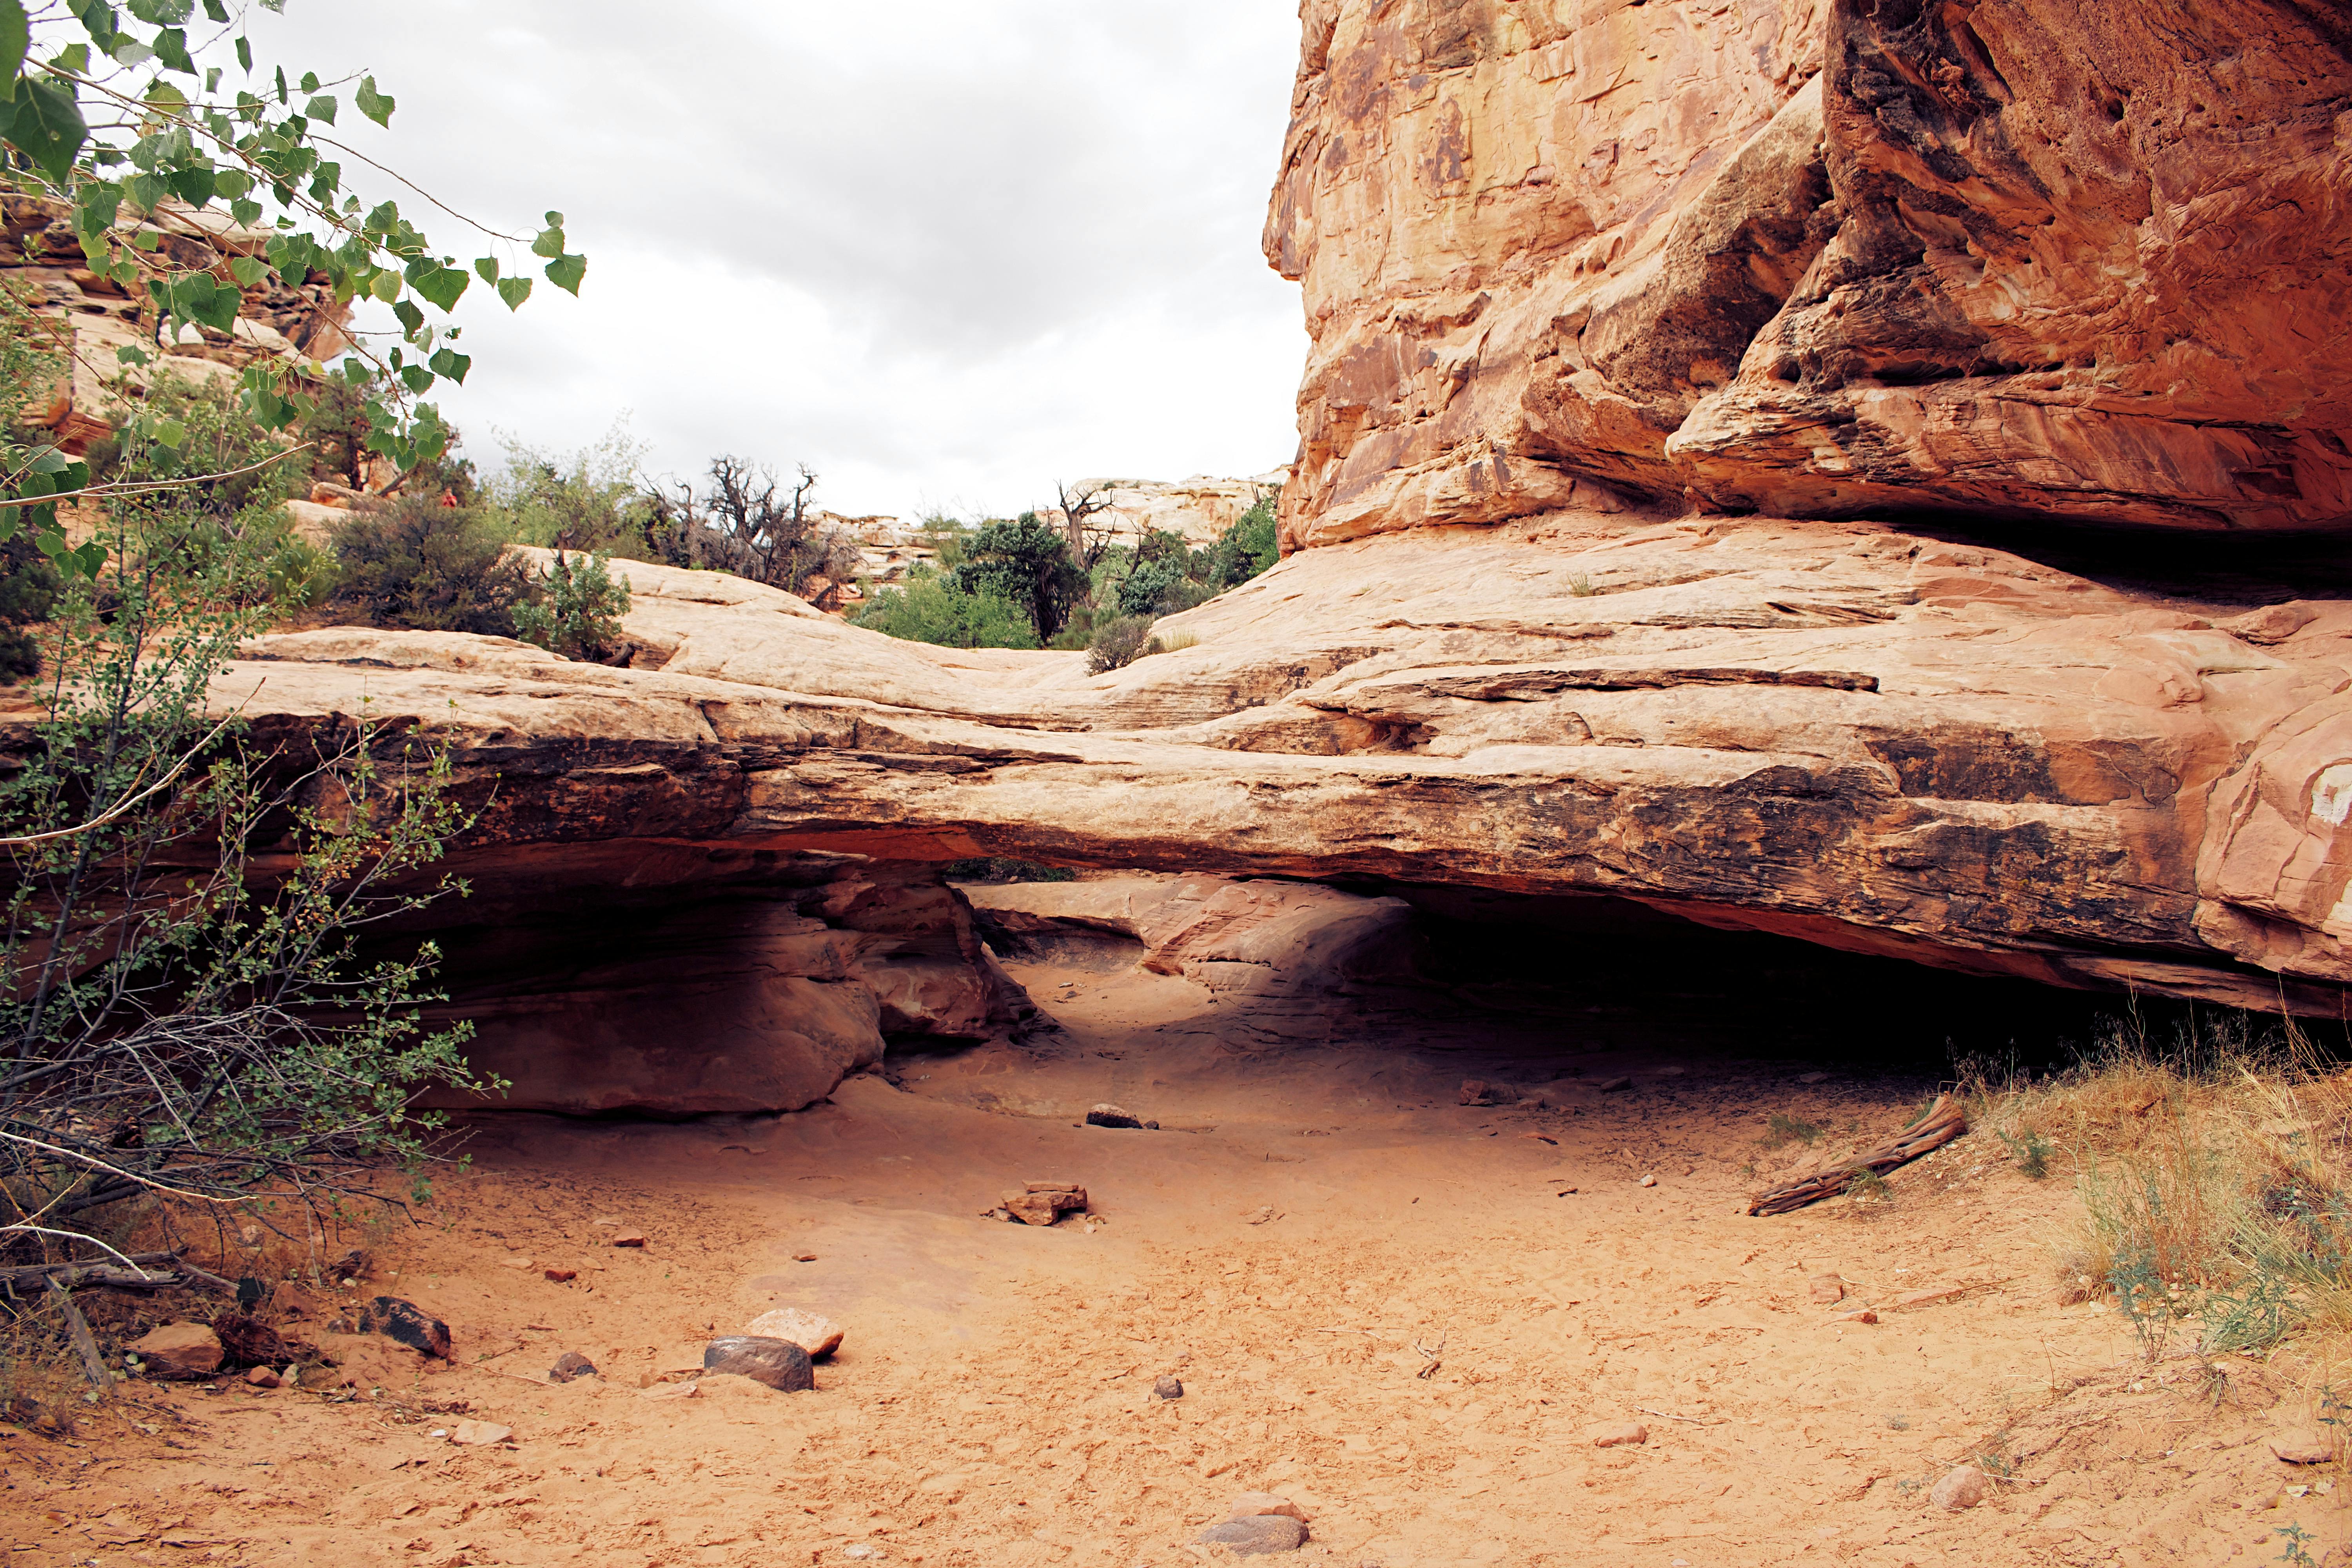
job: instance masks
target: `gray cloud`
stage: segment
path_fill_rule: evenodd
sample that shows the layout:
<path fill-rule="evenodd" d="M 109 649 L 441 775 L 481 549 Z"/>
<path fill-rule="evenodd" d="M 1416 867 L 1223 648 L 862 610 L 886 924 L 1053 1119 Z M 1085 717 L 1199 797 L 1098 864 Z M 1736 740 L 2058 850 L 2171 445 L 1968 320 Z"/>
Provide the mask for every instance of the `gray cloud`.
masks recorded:
<path fill-rule="evenodd" d="M 512 319 L 477 291 L 460 310 L 478 364 L 463 394 L 442 400 L 478 458 L 496 458 L 492 426 L 544 447 L 583 446 L 626 408 L 656 466 L 684 473 L 723 448 L 818 468 L 828 504 L 854 511 L 954 503 L 1002 512 L 1036 500 L 1058 476 L 1252 471 L 1287 458 L 1295 443 L 1291 402 L 1304 348 L 1296 289 L 1266 270 L 1256 240 L 1286 116 L 1297 25 L 1284 0 L 904 0 L 888 7 L 704 0 L 653 7 L 597 0 L 293 0 L 285 17 L 257 19 L 262 56 L 328 76 L 369 68 L 401 104 L 390 132 L 345 126 L 351 142 L 481 221 L 525 233 L 552 206 L 592 266 L 579 302 L 546 286 Z M 425 226 L 446 248 L 473 243 L 444 217 Z"/>

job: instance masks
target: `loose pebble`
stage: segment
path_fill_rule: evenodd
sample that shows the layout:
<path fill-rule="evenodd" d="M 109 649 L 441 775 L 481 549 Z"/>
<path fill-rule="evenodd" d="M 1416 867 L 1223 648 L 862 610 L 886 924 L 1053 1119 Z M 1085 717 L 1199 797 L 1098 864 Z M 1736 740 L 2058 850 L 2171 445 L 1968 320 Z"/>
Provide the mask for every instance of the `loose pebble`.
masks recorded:
<path fill-rule="evenodd" d="M 810 1355 L 802 1346 L 785 1340 L 756 1336 L 726 1336 L 711 1340 L 705 1349 L 702 1366 L 706 1372 L 743 1375 L 782 1392 L 814 1390 L 814 1381 Z"/>
<path fill-rule="evenodd" d="M 1184 1389 L 1180 1380 L 1171 1375 L 1161 1375 L 1155 1381 L 1154 1393 L 1157 1398 L 1164 1402 L 1183 1398 Z"/>
<path fill-rule="evenodd" d="M 1645 1425 L 1636 1422 L 1612 1426 L 1597 1430 L 1591 1437 L 1592 1446 L 1600 1447 L 1645 1444 L 1649 1436 Z"/>
<path fill-rule="evenodd" d="M 841 1326 L 818 1314 L 795 1308 L 785 1308 L 764 1312 L 747 1324 L 743 1331 L 746 1336 L 781 1340 L 800 1346 L 813 1361 L 830 1356 L 840 1346 L 845 1334 Z"/>
<path fill-rule="evenodd" d="M 456 1444 L 469 1446 L 492 1446 L 505 1442 L 513 1436 L 512 1428 L 499 1424 L 476 1420 L 461 1421 L 448 1432 L 448 1440 Z"/>
<path fill-rule="evenodd" d="M 1975 1466 L 1964 1466 L 1951 1471 L 1935 1485 L 1930 1494 L 1930 1500 L 1936 1507 L 1949 1511 L 1959 1511 L 1975 1507 L 1985 1500 L 1990 1490 L 1990 1481 L 1982 1470 Z"/>
<path fill-rule="evenodd" d="M 1817 1304 L 1835 1304 L 1845 1297 L 1844 1283 L 1839 1276 L 1832 1274 L 1815 1276 L 1811 1282 L 1811 1300 Z"/>
<path fill-rule="evenodd" d="M 568 1384 L 579 1378 L 599 1375 L 598 1369 L 589 1358 L 576 1352 L 567 1352 L 558 1358 L 549 1373 L 550 1380 L 557 1384 Z"/>
<path fill-rule="evenodd" d="M 1192 1538 L 1196 1544 L 1223 1544 L 1236 1556 L 1263 1554 L 1297 1550 L 1307 1542 L 1306 1529 L 1297 1520 L 1276 1515 L 1265 1515 L 1228 1521 L 1202 1530 Z"/>

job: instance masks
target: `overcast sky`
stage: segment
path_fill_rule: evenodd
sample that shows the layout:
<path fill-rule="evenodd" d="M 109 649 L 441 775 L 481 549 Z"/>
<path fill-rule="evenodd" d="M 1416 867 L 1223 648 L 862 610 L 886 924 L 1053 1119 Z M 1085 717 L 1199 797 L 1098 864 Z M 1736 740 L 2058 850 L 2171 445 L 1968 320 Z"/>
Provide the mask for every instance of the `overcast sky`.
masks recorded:
<path fill-rule="evenodd" d="M 551 207 L 591 265 L 578 301 L 547 284 L 511 318 L 478 282 L 457 311 L 476 363 L 463 392 L 439 399 L 482 467 L 499 461 L 499 432 L 565 452 L 592 443 L 625 412 L 656 471 L 688 474 L 721 450 L 820 472 L 822 502 L 839 512 L 1012 511 L 1048 497 L 1055 479 L 1250 474 L 1289 460 L 1296 447 L 1293 400 L 1305 350 L 1297 289 L 1266 268 L 1257 240 L 1285 128 L 1298 29 L 1292 0 L 899 0 L 887 6 L 782 0 L 290 0 L 283 18 L 253 13 L 257 57 L 329 79 L 369 69 L 399 104 L 388 133 L 345 111 L 339 134 L 488 226 L 527 236 Z M 457 224 L 362 174 L 363 195 L 397 194 L 441 249 L 468 259 L 483 247 Z"/>

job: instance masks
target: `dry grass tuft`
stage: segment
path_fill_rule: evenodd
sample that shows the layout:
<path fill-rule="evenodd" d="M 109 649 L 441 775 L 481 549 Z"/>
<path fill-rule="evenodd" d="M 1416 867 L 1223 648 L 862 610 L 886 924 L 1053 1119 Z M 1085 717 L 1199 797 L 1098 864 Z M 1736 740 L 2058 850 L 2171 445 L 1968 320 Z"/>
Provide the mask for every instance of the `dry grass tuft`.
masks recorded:
<path fill-rule="evenodd" d="M 2205 1353 L 2266 1349 L 2299 1328 L 2352 1328 L 2352 1076 L 2324 1059 L 2293 1020 L 2264 1020 L 2242 1014 L 2191 1016 L 2159 1038 L 2136 1013 L 2114 1023 L 2073 1069 L 2040 1079 L 1995 1079 L 1979 1066 L 1963 1073 L 1972 1125 L 1996 1137 L 2025 1176 L 2071 1175 L 2082 1200 L 2081 1216 L 2053 1247 L 2060 1293 L 2074 1300 L 2109 1299 L 2129 1319 L 2151 1359 L 2183 1342 Z"/>

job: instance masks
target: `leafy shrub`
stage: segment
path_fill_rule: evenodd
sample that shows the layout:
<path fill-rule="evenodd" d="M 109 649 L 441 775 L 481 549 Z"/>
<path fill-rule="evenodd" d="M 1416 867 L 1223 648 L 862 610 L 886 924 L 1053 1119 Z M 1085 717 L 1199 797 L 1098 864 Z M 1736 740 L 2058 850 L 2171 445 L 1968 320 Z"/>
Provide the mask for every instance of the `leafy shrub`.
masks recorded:
<path fill-rule="evenodd" d="M 620 617 L 627 613 L 631 598 L 626 584 L 611 579 L 607 556 L 559 553 L 545 577 L 539 581 L 540 597 L 513 604 L 511 616 L 520 637 L 572 659 L 603 660 L 611 658 L 623 643 Z"/>
<path fill-rule="evenodd" d="M 1095 633 L 1087 649 L 1089 672 L 1099 674 L 1123 668 L 1140 658 L 1161 651 L 1160 645 L 1151 638 L 1152 619 L 1142 616 L 1121 616 L 1104 623 Z"/>
<path fill-rule="evenodd" d="M 1029 511 L 1013 521 L 993 521 L 978 530 L 965 545 L 965 561 L 947 576 L 959 592 L 992 595 L 1012 605 L 1030 621 L 1039 644 L 1051 642 L 1090 587 L 1088 577 L 1071 558 L 1064 536 Z"/>
<path fill-rule="evenodd" d="M 1209 558 L 1203 577 L 1219 590 L 1238 585 L 1270 569 L 1280 559 L 1276 517 L 1280 489 L 1263 491 L 1223 533 L 1216 545 L 1205 552 Z"/>
<path fill-rule="evenodd" d="M 1115 598 L 1121 617 L 1150 616 L 1159 613 L 1163 597 L 1171 595 L 1187 581 L 1183 566 L 1179 562 L 1164 559 L 1139 561 L 1119 583 Z"/>
<path fill-rule="evenodd" d="M 507 535 L 516 542 L 626 559 L 653 560 L 657 553 L 652 538 L 657 513 L 656 499 L 641 489 L 635 474 L 647 448 L 629 436 L 625 426 L 618 424 L 600 440 L 565 460 L 520 443 L 509 442 L 506 466 L 487 486 L 489 503 Z"/>
<path fill-rule="evenodd" d="M 1038 644 L 1033 631 L 1012 605 L 997 595 L 960 589 L 949 574 L 924 564 L 911 568 L 903 585 L 878 587 L 849 618 L 850 624 L 898 638 L 956 647 L 1036 648 Z"/>
<path fill-rule="evenodd" d="M 518 634 L 514 607 L 531 599 L 536 586 L 524 564 L 508 557 L 507 545 L 478 508 L 443 506 L 437 498 L 404 497 L 388 506 L 354 511 L 335 528 L 331 542 L 341 571 L 335 604 L 371 625 L 414 629 L 455 631 L 510 637 Z"/>

